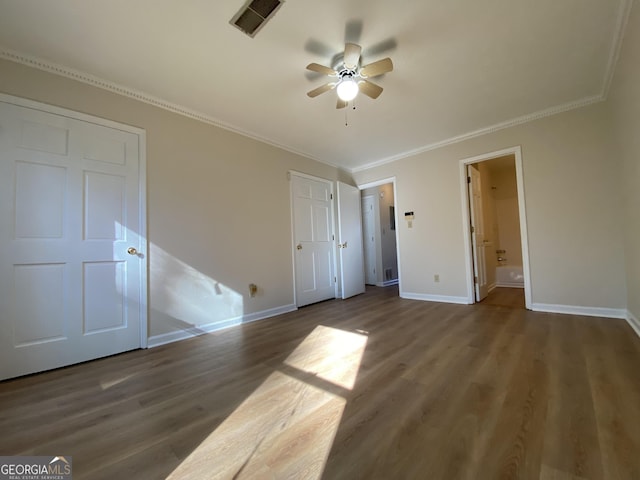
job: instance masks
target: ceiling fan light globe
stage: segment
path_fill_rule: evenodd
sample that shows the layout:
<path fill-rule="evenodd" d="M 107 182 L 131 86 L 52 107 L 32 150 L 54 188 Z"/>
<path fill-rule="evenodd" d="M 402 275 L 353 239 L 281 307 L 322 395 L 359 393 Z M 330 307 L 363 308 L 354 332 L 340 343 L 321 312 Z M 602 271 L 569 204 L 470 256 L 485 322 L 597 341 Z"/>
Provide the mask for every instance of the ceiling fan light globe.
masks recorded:
<path fill-rule="evenodd" d="M 357 95 L 359 91 L 359 88 L 356 82 L 352 79 L 344 79 L 337 85 L 337 94 L 340 99 L 346 102 L 353 100 Z"/>

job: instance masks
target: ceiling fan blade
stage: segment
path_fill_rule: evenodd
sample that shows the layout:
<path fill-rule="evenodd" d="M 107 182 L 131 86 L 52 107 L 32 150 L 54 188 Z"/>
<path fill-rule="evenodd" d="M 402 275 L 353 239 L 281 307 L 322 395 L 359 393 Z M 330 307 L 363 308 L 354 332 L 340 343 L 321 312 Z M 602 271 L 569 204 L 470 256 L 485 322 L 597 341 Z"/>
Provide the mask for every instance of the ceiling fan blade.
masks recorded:
<path fill-rule="evenodd" d="M 351 43 L 346 43 L 344 53 L 344 64 L 346 68 L 351 69 L 355 69 L 358 65 L 362 48 L 359 45 Z"/>
<path fill-rule="evenodd" d="M 366 95 L 373 99 L 377 99 L 383 90 L 383 88 L 373 83 L 366 80 L 362 80 L 364 81 L 360 81 L 358 85 L 361 92 Z"/>
<path fill-rule="evenodd" d="M 340 109 L 345 108 L 348 104 L 348 102 L 344 101 L 339 98 L 337 100 L 336 109 Z"/>
<path fill-rule="evenodd" d="M 324 74 L 331 76 L 333 76 L 338 75 L 336 71 L 328 67 L 315 63 L 310 63 L 306 68 L 309 70 Z"/>
<path fill-rule="evenodd" d="M 313 98 L 332 89 L 336 86 L 336 82 L 330 82 L 314 89 L 306 93 L 309 97 Z"/>
<path fill-rule="evenodd" d="M 378 76 L 389 72 L 393 70 L 393 64 L 390 58 L 386 58 L 364 66 L 360 70 L 360 75 L 369 78 Z"/>

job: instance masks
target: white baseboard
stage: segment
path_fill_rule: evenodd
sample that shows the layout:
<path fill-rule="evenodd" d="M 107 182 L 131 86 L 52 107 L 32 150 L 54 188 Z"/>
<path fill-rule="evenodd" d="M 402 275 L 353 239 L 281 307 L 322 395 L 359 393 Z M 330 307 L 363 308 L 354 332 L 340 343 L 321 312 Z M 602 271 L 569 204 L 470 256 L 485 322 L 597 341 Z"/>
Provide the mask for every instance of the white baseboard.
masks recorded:
<path fill-rule="evenodd" d="M 533 303 L 531 306 L 532 311 L 577 315 L 610 318 L 615 318 L 626 319 L 627 310 L 623 309 L 619 309 L 595 307 L 589 307 L 565 305 L 544 304 L 538 303 Z"/>
<path fill-rule="evenodd" d="M 488 285 L 488 293 L 491 293 L 498 285 L 495 283 Z"/>
<path fill-rule="evenodd" d="M 629 324 L 638 336 L 640 337 L 640 320 L 636 317 L 628 310 L 626 312 L 626 319 Z"/>
<path fill-rule="evenodd" d="M 378 287 L 385 287 L 395 285 L 399 284 L 398 283 L 398 279 L 393 279 L 395 280 L 390 280 L 381 282 L 377 282 L 376 285 Z"/>
<path fill-rule="evenodd" d="M 495 287 L 508 288 L 518 288 L 523 289 L 524 287 L 524 283 L 497 283 L 496 282 Z"/>
<path fill-rule="evenodd" d="M 153 336 L 148 338 L 148 348 L 151 348 L 170 343 L 183 340 L 204 334 L 209 333 L 227 328 L 268 318 L 297 310 L 296 306 L 292 304 L 244 315 L 208 324 L 200 325 L 195 325 L 190 328 Z"/>
<path fill-rule="evenodd" d="M 436 295 L 424 294 L 405 292 L 401 292 L 399 297 L 406 299 L 426 301 L 446 303 L 461 304 L 469 304 L 468 297 L 462 297 L 450 296 Z"/>

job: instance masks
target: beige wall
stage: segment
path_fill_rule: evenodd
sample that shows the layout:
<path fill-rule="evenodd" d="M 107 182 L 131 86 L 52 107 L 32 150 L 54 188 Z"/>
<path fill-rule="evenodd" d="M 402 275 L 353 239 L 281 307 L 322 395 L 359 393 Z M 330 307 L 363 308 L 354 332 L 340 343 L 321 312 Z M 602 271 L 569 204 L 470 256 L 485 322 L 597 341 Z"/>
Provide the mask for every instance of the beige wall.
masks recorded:
<path fill-rule="evenodd" d="M 462 297 L 467 295 L 459 170 L 459 160 L 517 145 L 522 146 L 525 194 L 528 221 L 533 303 L 591 307 L 626 308 L 640 316 L 640 258 L 636 247 L 640 242 L 638 171 L 640 118 L 639 15 L 635 6 L 609 101 L 503 130 L 354 174 L 356 182 L 361 184 L 395 176 L 403 292 Z M 155 335 L 232 316 L 274 309 L 293 302 L 290 218 L 287 170 L 292 169 L 326 178 L 350 182 L 350 177 L 337 169 L 226 131 L 84 84 L 0 59 L 0 92 L 24 97 L 144 128 L 147 132 L 148 235 L 150 244 L 150 334 Z M 257 298 L 248 298 L 247 284 L 254 281 L 260 288 Z M 413 228 L 409 229 L 402 214 L 414 210 Z M 614 136 L 610 115 L 615 119 L 617 155 L 611 153 Z M 433 282 L 433 274 L 440 274 L 440 283 Z"/>
<path fill-rule="evenodd" d="M 294 302 L 293 293 L 289 189 L 287 171 L 291 169 L 330 179 L 351 180 L 336 169 L 231 132 L 72 80 L 0 59 L 0 92 L 36 100 L 142 128 L 147 131 L 147 199 L 149 252 L 150 332 L 152 336 L 186 328 L 289 305 Z M 255 299 L 248 296 L 248 284 L 252 282 L 260 287 Z"/>
<path fill-rule="evenodd" d="M 359 184 L 395 176 L 398 202 L 401 282 L 403 293 L 467 297 L 459 161 L 463 159 L 518 145 L 522 147 L 525 198 L 528 224 L 533 304 L 542 304 L 623 309 L 626 305 L 624 269 L 621 197 L 619 186 L 619 162 L 610 153 L 611 129 L 605 103 L 594 105 L 538 120 L 360 172 L 353 175 Z M 412 230 L 402 218 L 404 211 L 415 211 Z M 435 283 L 432 276 L 440 273 L 440 283 Z"/>
<path fill-rule="evenodd" d="M 640 4 L 635 0 L 633 5 L 609 97 L 609 105 L 611 109 L 615 131 L 614 144 L 616 150 L 609 160 L 614 163 L 617 155 L 621 158 L 623 167 L 620 171 L 619 183 L 624 194 L 624 215 L 625 262 L 626 272 L 628 309 L 636 319 L 640 319 L 640 154 Z"/>

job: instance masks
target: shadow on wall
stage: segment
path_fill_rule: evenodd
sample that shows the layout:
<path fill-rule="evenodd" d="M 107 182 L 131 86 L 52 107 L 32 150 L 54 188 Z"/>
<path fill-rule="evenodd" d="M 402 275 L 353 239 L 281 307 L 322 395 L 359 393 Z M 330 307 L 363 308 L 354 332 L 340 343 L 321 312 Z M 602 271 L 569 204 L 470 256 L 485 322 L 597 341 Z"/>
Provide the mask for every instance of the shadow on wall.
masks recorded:
<path fill-rule="evenodd" d="M 153 260 L 150 282 L 150 303 L 153 307 L 152 316 L 162 315 L 162 319 L 154 318 L 152 325 L 162 324 L 166 327 L 171 327 L 196 335 L 208 331 L 197 327 L 205 325 L 209 328 L 218 324 L 221 328 L 242 323 L 244 311 L 244 300 L 243 295 L 217 280 L 204 274 L 152 243 L 150 247 L 150 256 Z M 152 332 L 151 336 L 173 332 Z"/>

